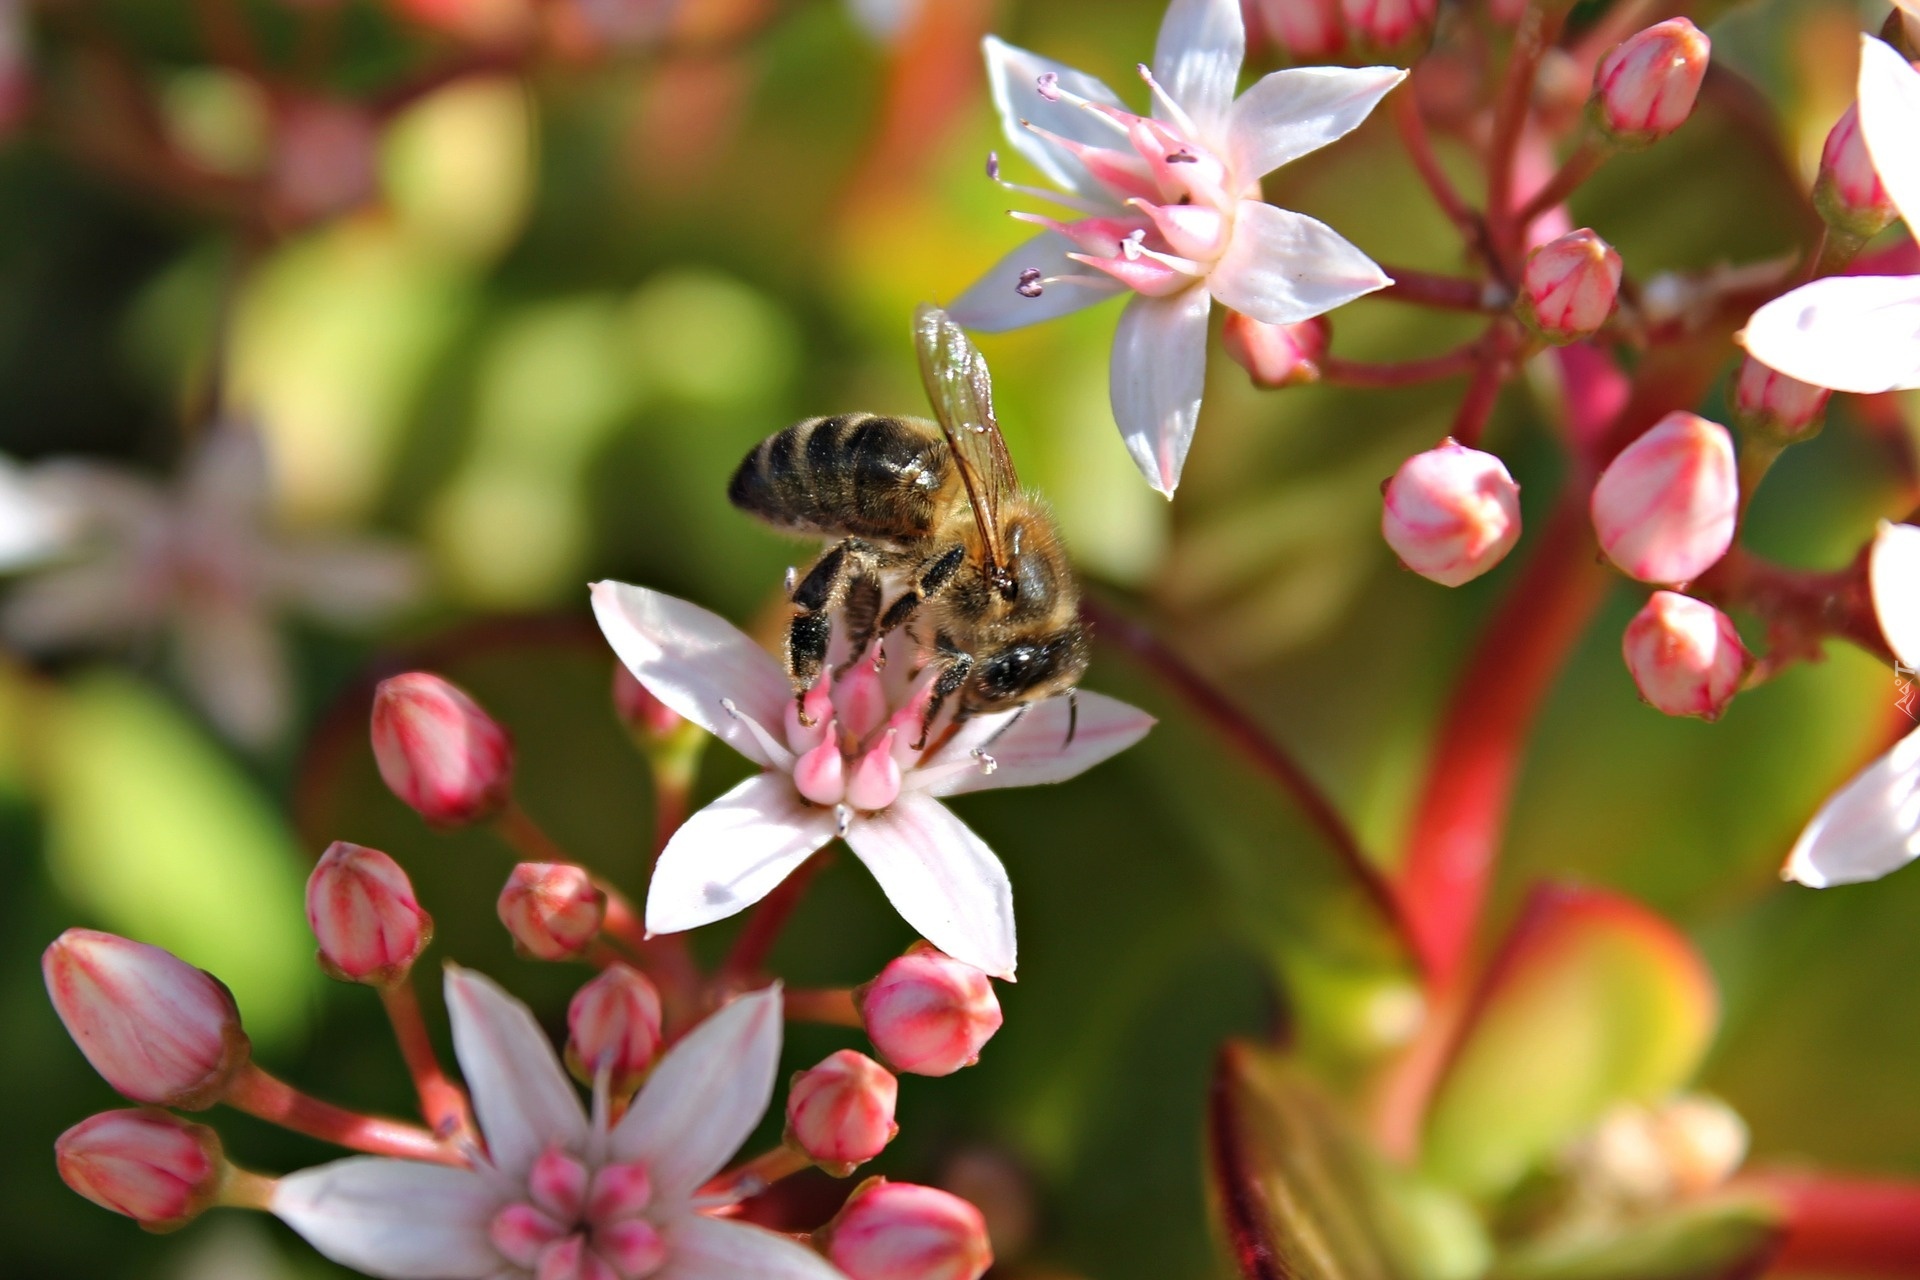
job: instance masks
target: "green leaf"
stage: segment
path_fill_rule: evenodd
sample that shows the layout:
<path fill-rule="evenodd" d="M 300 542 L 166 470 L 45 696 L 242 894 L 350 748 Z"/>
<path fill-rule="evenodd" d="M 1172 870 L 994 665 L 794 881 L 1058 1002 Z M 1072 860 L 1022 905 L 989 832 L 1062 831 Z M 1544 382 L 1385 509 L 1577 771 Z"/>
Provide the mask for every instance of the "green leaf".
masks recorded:
<path fill-rule="evenodd" d="M 1434 1098 L 1426 1125 L 1423 1166 L 1429 1174 L 1474 1196 L 1494 1197 L 1510 1188 L 1538 1162 L 1587 1127 L 1615 1102 L 1657 1100 L 1692 1077 L 1717 1022 L 1717 998 L 1710 976 L 1688 941 L 1663 919 L 1621 895 L 1568 886 L 1537 889 L 1490 966 Z"/>
<path fill-rule="evenodd" d="M 1759 1198 L 1732 1197 L 1673 1208 L 1625 1227 L 1599 1226 L 1560 1233 L 1506 1253 L 1487 1280 L 1712 1280 L 1756 1274 L 1783 1238 L 1777 1209 Z"/>
<path fill-rule="evenodd" d="M 46 798 L 51 868 L 62 889 L 102 927 L 166 948 L 227 982 L 240 1006 L 247 1031 L 263 1048 L 286 1043 L 302 1026 L 319 978 L 303 913 L 301 863 L 292 836 L 270 803 L 221 751 L 157 693 L 124 675 L 100 673 L 79 679 L 53 716 L 46 760 Z"/>

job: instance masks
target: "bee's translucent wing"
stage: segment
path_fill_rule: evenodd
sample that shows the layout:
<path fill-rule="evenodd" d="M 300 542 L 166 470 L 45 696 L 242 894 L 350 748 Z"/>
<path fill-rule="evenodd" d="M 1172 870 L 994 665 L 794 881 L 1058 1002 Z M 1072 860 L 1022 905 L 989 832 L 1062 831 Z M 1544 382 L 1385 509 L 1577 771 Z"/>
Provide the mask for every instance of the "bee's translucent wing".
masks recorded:
<path fill-rule="evenodd" d="M 940 308 L 923 304 L 916 313 L 915 334 L 922 374 L 927 394 L 967 489 L 974 519 L 996 575 L 1010 563 L 1000 540 L 998 514 L 1002 497 L 1017 489 L 1018 482 L 992 407 L 990 376 L 984 359 L 958 325 Z"/>

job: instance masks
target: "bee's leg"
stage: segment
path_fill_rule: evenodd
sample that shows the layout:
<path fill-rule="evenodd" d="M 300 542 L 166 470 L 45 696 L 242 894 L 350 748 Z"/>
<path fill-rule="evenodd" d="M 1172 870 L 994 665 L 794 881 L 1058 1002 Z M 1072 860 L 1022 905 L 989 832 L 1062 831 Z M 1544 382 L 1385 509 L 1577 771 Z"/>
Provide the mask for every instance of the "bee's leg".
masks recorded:
<path fill-rule="evenodd" d="M 1071 688 L 1066 692 L 1069 704 L 1069 723 L 1062 750 L 1071 746 L 1075 739 L 1077 731 L 1078 706 L 1077 699 L 1077 688 Z"/>
<path fill-rule="evenodd" d="M 787 642 L 787 665 L 803 725 L 812 723 L 804 708 L 804 695 L 815 683 L 825 662 L 832 634 L 831 611 L 845 595 L 850 582 L 866 576 L 870 553 L 868 546 L 850 538 L 828 549 L 801 579 L 789 597 L 798 610 L 790 623 Z"/>
<path fill-rule="evenodd" d="M 915 751 L 924 749 L 933 723 L 946 701 L 966 684 L 974 665 L 974 657 L 970 654 L 943 646 L 942 653 L 948 661 L 933 684 L 932 695 L 924 712 L 919 738 L 913 745 Z"/>
<path fill-rule="evenodd" d="M 843 598 L 841 615 L 847 629 L 849 645 L 847 660 L 837 669 L 836 674 L 847 672 L 861 658 L 874 636 L 882 600 L 882 588 L 879 578 L 869 573 L 864 573 L 849 582 Z"/>
<path fill-rule="evenodd" d="M 910 586 L 888 607 L 879 624 L 878 635 L 882 639 L 907 621 L 924 601 L 935 596 L 950 583 L 965 562 L 967 553 L 965 545 L 956 545 L 929 560 L 922 562 L 924 566 L 915 582 Z"/>

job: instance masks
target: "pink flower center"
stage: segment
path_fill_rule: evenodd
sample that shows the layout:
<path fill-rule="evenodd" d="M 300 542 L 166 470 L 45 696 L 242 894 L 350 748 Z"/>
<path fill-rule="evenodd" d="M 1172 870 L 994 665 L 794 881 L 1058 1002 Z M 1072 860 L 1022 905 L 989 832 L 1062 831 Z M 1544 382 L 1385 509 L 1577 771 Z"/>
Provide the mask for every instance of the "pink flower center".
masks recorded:
<path fill-rule="evenodd" d="M 661 1268 L 668 1252 L 659 1230 L 642 1215 L 652 1199 L 649 1173 L 642 1164 L 613 1164 L 591 1170 L 583 1161 L 556 1147 L 541 1155 L 528 1172 L 527 1197 L 504 1206 L 490 1223 L 490 1240 L 509 1263 L 527 1270 L 537 1280 L 640 1280 Z"/>
<path fill-rule="evenodd" d="M 797 791 L 813 804 L 869 812 L 885 809 L 899 797 L 904 773 L 918 763 L 922 721 L 933 684 L 930 677 L 919 682 L 903 706 L 892 707 L 881 673 L 864 658 L 837 678 L 825 672 L 804 700 L 805 723 L 800 708 L 789 704 L 785 726 L 788 747 L 798 756 L 793 775 Z"/>

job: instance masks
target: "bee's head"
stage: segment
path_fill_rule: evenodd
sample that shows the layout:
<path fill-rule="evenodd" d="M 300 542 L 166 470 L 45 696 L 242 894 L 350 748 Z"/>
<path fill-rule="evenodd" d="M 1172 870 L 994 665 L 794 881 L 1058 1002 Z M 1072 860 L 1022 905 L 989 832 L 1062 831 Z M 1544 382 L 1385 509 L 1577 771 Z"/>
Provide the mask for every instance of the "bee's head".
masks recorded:
<path fill-rule="evenodd" d="M 1006 709 L 1061 692 L 1075 685 L 1088 665 L 1089 657 L 1084 630 L 1077 624 L 1050 634 L 1018 640 L 1001 648 L 981 660 L 974 670 L 967 699 L 969 711 L 987 713 Z"/>

